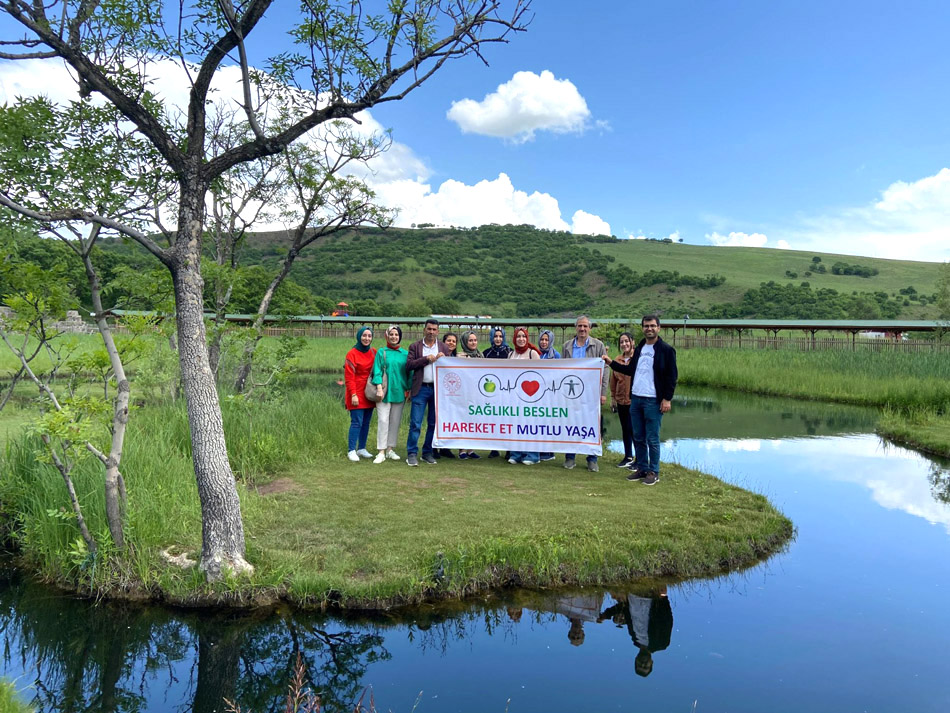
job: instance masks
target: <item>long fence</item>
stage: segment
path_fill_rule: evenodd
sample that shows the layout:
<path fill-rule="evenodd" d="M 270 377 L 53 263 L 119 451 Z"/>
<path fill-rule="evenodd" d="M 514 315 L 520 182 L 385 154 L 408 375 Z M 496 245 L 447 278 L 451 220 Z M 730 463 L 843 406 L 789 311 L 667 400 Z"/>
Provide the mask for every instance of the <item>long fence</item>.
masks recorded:
<path fill-rule="evenodd" d="M 945 321 L 819 320 L 723 320 L 663 319 L 663 338 L 679 349 L 710 348 L 810 351 L 825 350 L 887 352 L 950 352 L 950 323 Z M 369 325 L 380 335 L 391 322 L 398 322 L 402 327 L 404 344 L 421 339 L 425 318 L 375 317 L 295 317 L 288 321 L 274 319 L 262 329 L 264 336 L 292 335 L 308 338 L 353 338 L 361 325 Z M 561 318 L 507 319 L 453 315 L 436 315 L 440 321 L 442 333 L 452 331 L 460 335 L 469 329 L 477 331 L 482 349 L 488 346 L 490 324 L 504 325 L 510 339 L 514 325 L 526 325 L 535 340 L 542 329 L 549 329 L 554 333 L 556 349 L 574 335 L 574 320 Z M 638 334 L 639 326 L 637 320 L 593 318 L 595 337 L 610 334 L 611 347 L 622 329 Z M 250 324 L 252 315 L 229 315 L 225 318 L 234 325 Z M 114 314 L 121 321 L 122 314 L 117 310 Z"/>
<path fill-rule="evenodd" d="M 675 332 L 668 330 L 663 333 L 664 338 L 678 349 L 693 349 L 697 348 L 812 351 L 821 350 L 886 352 L 950 352 L 950 337 L 944 340 L 883 337 L 879 338 L 869 338 L 859 335 L 846 335 L 821 337 L 803 336 L 779 336 L 733 332 L 724 334 L 684 334 L 682 329 Z M 278 337 L 286 334 L 310 338 L 342 337 L 353 338 L 358 328 L 350 325 L 310 325 L 305 327 L 293 327 L 287 328 L 269 327 L 262 330 L 266 336 Z M 557 348 L 573 336 L 573 329 L 552 325 Z M 415 326 L 404 325 L 403 330 L 403 342 L 408 343 L 422 338 L 422 329 Z M 484 348 L 488 345 L 488 330 L 481 327 L 475 330 L 480 334 L 479 341 Z M 469 329 L 459 329 L 453 325 L 447 325 L 442 332 L 449 330 L 460 333 Z M 536 339 L 539 330 L 531 329 L 532 339 Z M 511 332 L 508 328 L 508 337 L 510 342 Z"/>
<path fill-rule="evenodd" d="M 946 352 L 950 355 L 950 340 L 900 339 L 883 338 L 879 339 L 830 337 L 821 338 L 801 337 L 769 337 L 742 335 L 679 335 L 674 338 L 667 335 L 667 339 L 678 349 L 711 348 L 808 351 L 823 350 L 848 351 L 895 352 Z"/>

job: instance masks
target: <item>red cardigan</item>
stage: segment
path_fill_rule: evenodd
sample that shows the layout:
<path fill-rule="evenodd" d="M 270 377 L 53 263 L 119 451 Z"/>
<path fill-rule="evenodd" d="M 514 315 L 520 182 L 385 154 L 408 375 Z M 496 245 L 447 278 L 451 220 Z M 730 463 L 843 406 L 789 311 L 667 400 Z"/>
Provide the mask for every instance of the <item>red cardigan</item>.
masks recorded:
<path fill-rule="evenodd" d="M 365 398 L 364 390 L 372 369 L 377 349 L 370 347 L 366 352 L 362 352 L 354 347 L 346 355 L 344 366 L 345 394 L 345 405 L 347 410 L 373 408 L 375 404 Z M 354 406 L 351 399 L 354 393 L 358 396 L 358 405 Z"/>

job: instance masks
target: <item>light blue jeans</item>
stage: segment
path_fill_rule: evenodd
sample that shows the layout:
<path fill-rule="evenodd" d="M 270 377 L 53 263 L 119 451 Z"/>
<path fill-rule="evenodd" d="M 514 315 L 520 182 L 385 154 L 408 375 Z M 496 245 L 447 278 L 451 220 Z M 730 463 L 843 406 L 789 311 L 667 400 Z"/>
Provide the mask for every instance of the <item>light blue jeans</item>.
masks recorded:
<path fill-rule="evenodd" d="M 519 462 L 525 462 L 538 463 L 541 455 L 537 452 L 520 452 L 512 451 L 509 457 Z"/>

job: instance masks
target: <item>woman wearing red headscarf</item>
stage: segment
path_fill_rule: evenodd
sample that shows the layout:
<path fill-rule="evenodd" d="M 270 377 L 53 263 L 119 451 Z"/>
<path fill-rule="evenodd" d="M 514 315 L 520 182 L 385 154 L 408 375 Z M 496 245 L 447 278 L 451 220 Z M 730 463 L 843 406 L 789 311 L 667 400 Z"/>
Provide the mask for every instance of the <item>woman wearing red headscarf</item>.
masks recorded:
<path fill-rule="evenodd" d="M 528 340 L 528 330 L 524 327 L 519 327 L 514 330 L 513 339 L 513 349 L 508 358 L 513 359 L 540 360 L 541 356 L 540 350 Z M 512 464 L 521 463 L 528 465 L 533 465 L 538 463 L 540 458 L 540 452 L 523 452 L 511 451 L 508 462 Z"/>

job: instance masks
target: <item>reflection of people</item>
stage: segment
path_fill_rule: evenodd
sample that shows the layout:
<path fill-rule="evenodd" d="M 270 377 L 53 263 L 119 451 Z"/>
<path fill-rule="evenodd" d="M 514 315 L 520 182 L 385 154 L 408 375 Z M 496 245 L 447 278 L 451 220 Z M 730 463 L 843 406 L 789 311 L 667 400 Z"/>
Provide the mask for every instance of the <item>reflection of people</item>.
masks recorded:
<path fill-rule="evenodd" d="M 652 653 L 667 649 L 670 643 L 673 626 L 672 609 L 664 586 L 661 591 L 650 597 L 644 597 L 632 594 L 621 596 L 614 595 L 617 603 L 600 614 L 597 621 L 612 618 L 620 626 L 625 623 L 632 640 L 639 650 L 636 656 L 634 665 L 636 674 L 645 677 L 653 671 Z"/>
<path fill-rule="evenodd" d="M 421 432 L 423 416 L 426 416 L 427 427 L 420 460 L 428 464 L 437 464 L 433 454 L 432 443 L 435 431 L 434 362 L 440 358 L 449 355 L 450 351 L 446 345 L 438 340 L 439 321 L 431 317 L 424 323 L 424 338 L 410 345 L 407 363 L 407 369 L 412 372 L 410 422 L 407 443 L 407 465 L 417 467 L 419 460 L 419 439 Z"/>
<path fill-rule="evenodd" d="M 627 477 L 631 480 L 640 480 L 647 485 L 655 485 L 659 479 L 660 446 L 659 433 L 663 414 L 669 412 L 678 377 L 675 349 L 659 337 L 660 326 L 659 317 L 647 314 L 641 321 L 644 337 L 637 346 L 629 363 L 623 364 L 604 355 L 603 359 L 613 370 L 632 377 L 630 414 L 636 461 L 636 470 Z"/>
<path fill-rule="evenodd" d="M 599 622 L 602 618 L 600 611 L 603 604 L 603 594 L 591 594 L 587 595 L 578 595 L 559 597 L 553 607 L 554 611 L 567 617 L 571 623 L 568 633 L 568 639 L 573 646 L 579 646 L 584 643 L 585 635 L 583 627 L 584 622 Z"/>
<path fill-rule="evenodd" d="M 375 405 L 365 397 L 365 388 L 373 367 L 376 351 L 371 346 L 374 331 L 369 327 L 365 326 L 358 329 L 355 346 L 346 354 L 344 365 L 345 397 L 345 405 L 350 414 L 351 420 L 348 436 L 348 451 L 347 456 L 350 461 L 357 462 L 362 458 L 373 458 L 372 454 L 365 449 L 370 425 Z"/>
<path fill-rule="evenodd" d="M 583 315 L 576 319 L 575 324 L 576 337 L 563 344 L 562 358 L 568 359 L 597 358 L 606 356 L 606 348 L 602 342 L 590 336 L 591 323 L 587 316 Z M 599 472 L 597 455 L 589 455 L 586 457 L 588 471 Z M 606 403 L 607 385 L 608 376 L 605 369 L 602 376 L 601 401 L 601 407 Z M 564 468 L 572 470 L 575 466 L 575 453 L 565 454 Z"/>

